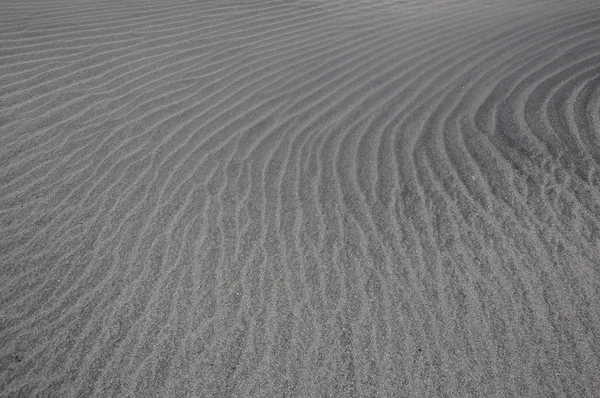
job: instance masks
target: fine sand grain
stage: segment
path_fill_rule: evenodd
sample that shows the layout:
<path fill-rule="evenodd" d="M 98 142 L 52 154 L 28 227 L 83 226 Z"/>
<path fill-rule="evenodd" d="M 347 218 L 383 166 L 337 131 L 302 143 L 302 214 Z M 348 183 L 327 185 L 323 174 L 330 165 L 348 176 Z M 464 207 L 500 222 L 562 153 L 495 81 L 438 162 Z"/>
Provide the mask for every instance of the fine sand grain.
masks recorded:
<path fill-rule="evenodd" d="M 600 5 L 599 1 L 496 0 L 82 1 L 0 0 L 0 396 L 7 397 L 596 397 L 600 396 Z"/>

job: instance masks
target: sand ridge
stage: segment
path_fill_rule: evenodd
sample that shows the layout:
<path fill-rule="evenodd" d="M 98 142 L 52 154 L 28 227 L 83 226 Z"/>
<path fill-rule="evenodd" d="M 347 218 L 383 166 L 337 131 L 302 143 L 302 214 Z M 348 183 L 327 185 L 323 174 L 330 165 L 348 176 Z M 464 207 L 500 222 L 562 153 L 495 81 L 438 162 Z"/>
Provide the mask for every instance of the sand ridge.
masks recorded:
<path fill-rule="evenodd" d="M 600 386 L 600 9 L 595 1 L 476 1 L 472 0 L 404 1 L 82 1 L 0 1 L 0 396 L 192 396 L 205 397 L 596 396 Z"/>

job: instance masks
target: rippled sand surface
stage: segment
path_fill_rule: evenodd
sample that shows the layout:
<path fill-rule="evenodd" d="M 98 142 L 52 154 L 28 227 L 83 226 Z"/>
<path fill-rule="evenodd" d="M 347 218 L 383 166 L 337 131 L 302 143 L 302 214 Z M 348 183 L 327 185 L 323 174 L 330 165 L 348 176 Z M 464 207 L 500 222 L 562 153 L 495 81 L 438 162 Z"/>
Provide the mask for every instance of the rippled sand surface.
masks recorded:
<path fill-rule="evenodd" d="M 600 4 L 596 1 L 437 0 L 379 1 L 87 1 L 0 1 L 0 396 L 13 397 L 510 397 L 595 397 L 600 393 Z"/>

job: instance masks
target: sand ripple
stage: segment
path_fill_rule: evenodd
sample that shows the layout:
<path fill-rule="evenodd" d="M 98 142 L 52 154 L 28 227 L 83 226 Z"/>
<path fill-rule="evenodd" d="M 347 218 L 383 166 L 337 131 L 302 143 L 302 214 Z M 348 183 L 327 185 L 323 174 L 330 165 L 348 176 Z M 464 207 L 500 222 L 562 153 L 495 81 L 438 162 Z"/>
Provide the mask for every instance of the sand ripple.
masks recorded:
<path fill-rule="evenodd" d="M 281 397 L 424 396 L 597 396 L 600 386 L 600 11 L 597 1 L 316 1 L 65 1 L 3 1 L 0 10 L 0 396 Z"/>

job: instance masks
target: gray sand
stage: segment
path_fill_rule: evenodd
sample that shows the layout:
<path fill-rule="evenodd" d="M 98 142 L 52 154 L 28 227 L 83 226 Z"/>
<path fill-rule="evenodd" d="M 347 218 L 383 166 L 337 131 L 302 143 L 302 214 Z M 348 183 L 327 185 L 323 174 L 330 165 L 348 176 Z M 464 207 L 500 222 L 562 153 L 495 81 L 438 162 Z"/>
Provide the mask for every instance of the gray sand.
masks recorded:
<path fill-rule="evenodd" d="M 587 397 L 600 396 L 600 4 L 596 1 L 494 1 L 488 0 L 331 1 L 0 1 L 0 397 L 139 397 Z"/>

